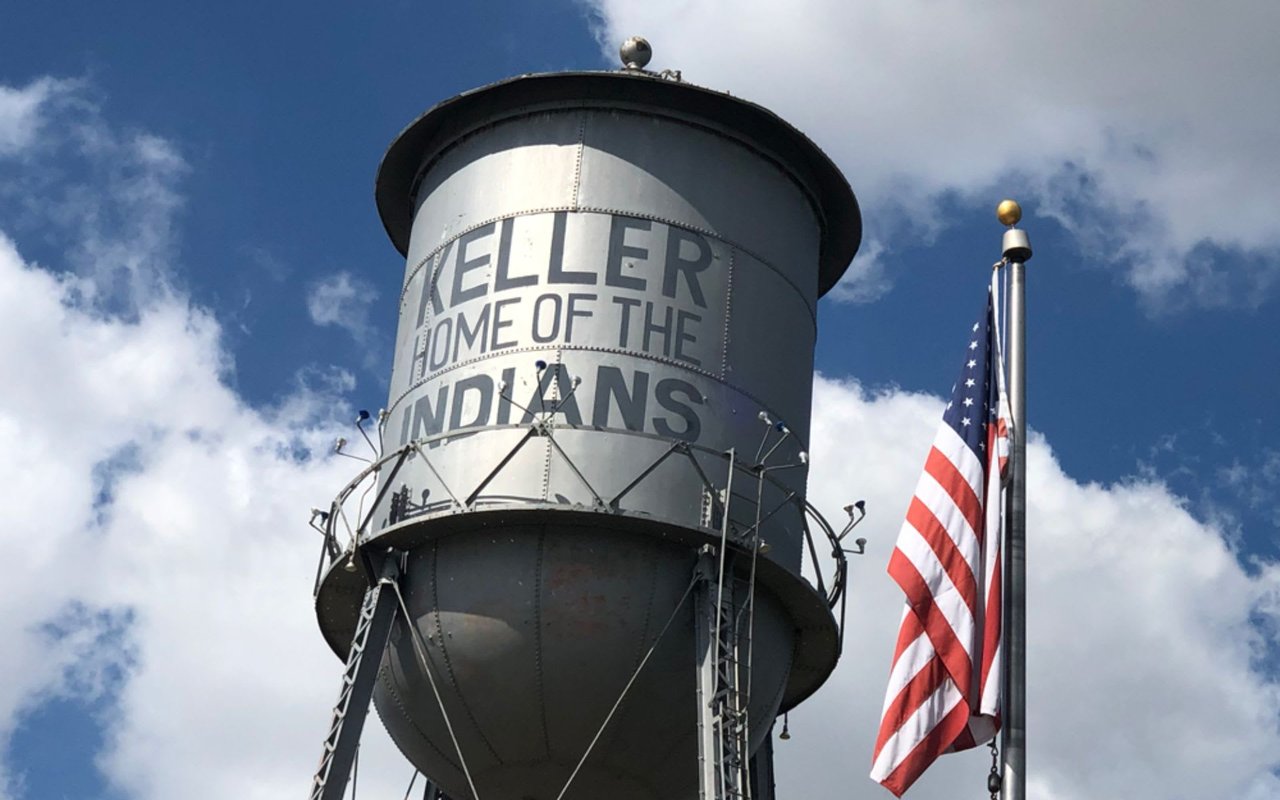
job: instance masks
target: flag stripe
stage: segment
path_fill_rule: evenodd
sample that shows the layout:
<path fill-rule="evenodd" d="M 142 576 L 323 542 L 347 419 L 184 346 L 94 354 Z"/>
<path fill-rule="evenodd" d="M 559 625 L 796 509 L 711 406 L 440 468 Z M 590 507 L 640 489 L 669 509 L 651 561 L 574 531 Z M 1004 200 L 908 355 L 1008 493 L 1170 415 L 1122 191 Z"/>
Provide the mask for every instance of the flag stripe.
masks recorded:
<path fill-rule="evenodd" d="M 932 729 L 942 714 L 929 712 L 945 711 L 962 700 L 947 677 L 945 668 L 939 659 L 931 655 L 921 666 L 912 680 L 915 689 L 911 694 L 912 706 L 904 709 L 892 709 L 897 713 L 891 724 L 882 725 L 881 747 L 876 751 L 872 777 L 884 778 L 893 772 L 910 753 L 915 744 Z"/>
<path fill-rule="evenodd" d="M 966 727 L 969 714 L 967 707 L 961 702 L 949 707 L 941 721 L 926 733 L 905 757 L 881 783 L 897 796 L 901 796 L 927 767 L 940 755 L 948 749 L 951 743 Z"/>
<path fill-rule="evenodd" d="M 914 500 L 907 516 L 913 531 L 901 533 L 898 551 L 914 566 L 914 577 L 907 573 L 901 578 L 891 569 L 890 574 L 894 576 L 907 598 L 908 605 L 915 609 L 927 604 L 937 606 L 954 635 L 963 639 L 972 633 L 977 612 L 978 589 L 975 577 L 968 563 L 934 517 Z"/>
<path fill-rule="evenodd" d="M 968 484 L 975 497 L 981 497 L 985 486 L 985 462 L 954 429 L 944 422 L 938 427 L 932 447 L 938 451 L 956 466 L 958 471 Z"/>
<path fill-rule="evenodd" d="M 936 668 L 942 663 L 935 657 L 930 657 L 905 685 L 902 690 L 885 709 L 876 748 L 877 754 L 881 750 L 885 742 L 894 735 L 912 714 L 916 712 L 923 702 L 936 691 L 947 677 L 945 669 Z"/>
<path fill-rule="evenodd" d="M 941 611 L 917 570 L 902 554 L 902 550 L 896 550 L 891 557 L 889 571 L 911 600 L 910 605 L 914 614 L 918 617 L 934 649 L 958 686 L 968 686 L 972 671 L 970 657 L 945 615 Z"/>
<path fill-rule="evenodd" d="M 972 536 L 955 538 L 952 533 L 956 526 L 953 520 L 947 519 L 951 524 L 950 529 L 942 520 L 954 515 L 947 514 L 945 506 L 941 515 L 933 506 L 940 505 L 931 496 L 927 505 L 919 492 L 908 507 L 907 522 L 929 547 L 952 584 L 961 595 L 971 615 L 976 615 L 979 596 L 974 568 L 980 557 L 978 547 L 970 546 L 974 541 Z M 969 552 L 961 552 L 962 546 Z"/>
<path fill-rule="evenodd" d="M 982 660 L 980 671 L 983 696 L 987 695 L 991 690 L 987 689 L 987 684 L 992 680 L 993 670 L 999 655 L 1001 633 L 1002 607 L 1000 576 L 1000 559 L 998 555 L 993 559 L 995 579 L 991 581 L 984 612 L 988 617 L 995 619 L 995 623 L 983 626 L 983 635 Z M 994 713 L 994 709 L 989 711 L 984 708 L 981 713 Z"/>
<path fill-rule="evenodd" d="M 966 479 L 952 461 L 944 456 L 937 448 L 933 448 L 925 465 L 925 473 L 935 481 L 949 501 L 952 508 L 961 515 L 968 528 L 966 532 L 956 532 L 957 538 L 966 534 L 981 539 L 983 504 Z"/>
<path fill-rule="evenodd" d="M 904 605 L 898 644 L 895 653 L 891 676 L 891 686 L 905 686 L 914 676 L 934 655 L 932 648 L 918 620 L 911 611 L 909 607 Z M 884 708 L 886 711 L 893 700 L 893 696 L 886 696 Z"/>

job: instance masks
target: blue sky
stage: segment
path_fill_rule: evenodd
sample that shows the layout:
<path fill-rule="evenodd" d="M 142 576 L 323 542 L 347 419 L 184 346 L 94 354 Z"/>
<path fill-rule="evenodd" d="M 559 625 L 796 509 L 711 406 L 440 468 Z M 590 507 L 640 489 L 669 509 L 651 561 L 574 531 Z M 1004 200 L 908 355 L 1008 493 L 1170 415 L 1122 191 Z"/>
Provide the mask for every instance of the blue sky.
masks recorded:
<path fill-rule="evenodd" d="M 1271 142 L 1280 112 L 1273 5 L 1238 0 L 1216 11 L 1174 1 L 1159 20 L 1035 1 L 1001 12 L 945 3 L 799 3 L 784 13 L 763 2 L 348 4 L 29 4 L 6 12 L 0 43 L 0 250 L 9 296 L 0 335 L 11 388 L 0 402 L 0 442 L 15 455 L 4 484 L 15 491 L 15 522 L 0 538 L 32 572 L 0 592 L 12 685 L 0 692 L 0 798 L 170 798 L 194 752 L 233 772 L 201 789 L 212 798 L 304 790 L 340 668 L 322 649 L 307 603 L 314 548 L 304 516 L 348 479 L 348 464 L 320 456 L 354 409 L 384 404 L 402 262 L 384 235 L 372 202 L 373 173 L 388 142 L 425 108 L 460 91 L 521 72 L 615 67 L 608 51 L 629 32 L 649 36 L 658 68 L 766 104 L 803 129 L 839 162 L 862 202 L 867 238 L 845 282 L 821 303 L 812 493 L 831 515 L 854 494 L 872 499 L 871 554 L 856 566 L 863 590 L 853 648 L 809 725 L 811 749 L 779 757 L 783 779 L 817 797 L 882 796 L 864 777 L 871 732 L 847 720 L 876 713 L 898 608 L 882 569 L 1001 237 L 992 209 L 1004 195 L 1021 199 L 1036 255 L 1028 266 L 1029 420 L 1035 432 L 1032 521 L 1041 523 L 1040 612 L 1043 661 L 1040 728 L 1041 797 L 1148 796 L 1222 797 L 1178 771 L 1197 767 L 1195 732 L 1223 743 L 1210 772 L 1232 774 L 1234 797 L 1275 797 L 1280 686 L 1273 646 L 1280 617 L 1280 325 L 1280 169 Z M 1184 716 L 1133 694 L 1164 674 L 1138 652 L 1175 653 L 1188 689 Z M 1132 759 L 1132 769 L 1083 779 L 1070 769 L 1090 736 Z M 952 776 L 979 786 L 984 768 L 972 760 L 925 779 L 911 796 L 945 796 Z M 1094 691 L 1052 683 L 1087 671 L 1099 694 L 1092 718 L 1055 697 Z M 237 633 L 266 651 L 257 664 L 228 644 Z M 390 788 L 409 776 L 383 742 L 385 764 Z M 1191 729 L 1156 749 L 1146 741 L 1172 725 Z M 1113 616 L 1144 633 L 1114 639 Z M 1223 695 L 1198 695 L 1207 681 L 1231 684 Z M 858 767 L 822 768 L 824 753 Z M 1214 707 L 1224 731 L 1195 715 Z M 1117 646 L 1133 655 L 1097 666 Z"/>

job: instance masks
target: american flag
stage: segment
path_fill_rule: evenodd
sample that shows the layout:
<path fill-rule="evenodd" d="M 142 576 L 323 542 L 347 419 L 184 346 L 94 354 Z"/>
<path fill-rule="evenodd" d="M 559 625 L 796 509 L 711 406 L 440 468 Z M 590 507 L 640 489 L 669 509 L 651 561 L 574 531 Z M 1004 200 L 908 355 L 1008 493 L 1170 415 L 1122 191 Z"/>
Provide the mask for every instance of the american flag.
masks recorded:
<path fill-rule="evenodd" d="M 999 729 L 1001 613 L 1000 526 L 1000 480 L 1008 455 L 1006 402 L 1003 395 L 993 296 L 989 292 L 985 312 L 973 327 L 962 369 L 925 464 L 887 569 L 906 597 L 870 776 L 899 797 L 941 753 L 970 748 L 990 740 Z"/>

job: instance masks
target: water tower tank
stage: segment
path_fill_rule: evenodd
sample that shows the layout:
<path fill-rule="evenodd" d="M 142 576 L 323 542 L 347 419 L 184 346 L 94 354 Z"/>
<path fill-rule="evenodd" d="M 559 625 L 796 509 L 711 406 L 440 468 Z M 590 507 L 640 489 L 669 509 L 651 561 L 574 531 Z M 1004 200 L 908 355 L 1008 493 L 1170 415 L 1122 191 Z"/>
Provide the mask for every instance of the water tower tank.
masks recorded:
<path fill-rule="evenodd" d="M 376 474 L 378 500 L 359 545 L 403 551 L 403 599 L 427 649 L 440 703 L 419 666 L 404 619 L 396 620 L 373 694 L 380 718 L 406 757 L 456 798 L 472 797 L 458 751 L 484 800 L 554 800 L 632 675 L 637 677 L 565 797 L 622 800 L 678 800 L 698 796 L 693 607 L 686 599 L 699 549 L 726 534 L 731 547 L 758 551 L 750 675 L 750 742 L 758 747 L 777 714 L 806 698 L 827 678 L 839 653 L 837 629 L 825 595 L 800 574 L 806 551 L 804 503 L 817 299 L 838 281 L 860 243 L 860 218 L 854 196 L 838 170 L 806 137 L 768 110 L 729 96 L 633 69 L 614 73 L 528 74 L 441 102 L 402 132 L 385 155 L 377 179 L 377 203 L 387 232 L 406 260 L 389 400 L 381 427 L 384 452 L 404 454 Z M 326 568 L 316 599 L 321 629 L 340 656 L 349 648 L 365 580 L 336 563 Z M 442 703 L 458 740 L 455 748 L 440 708 Z"/>

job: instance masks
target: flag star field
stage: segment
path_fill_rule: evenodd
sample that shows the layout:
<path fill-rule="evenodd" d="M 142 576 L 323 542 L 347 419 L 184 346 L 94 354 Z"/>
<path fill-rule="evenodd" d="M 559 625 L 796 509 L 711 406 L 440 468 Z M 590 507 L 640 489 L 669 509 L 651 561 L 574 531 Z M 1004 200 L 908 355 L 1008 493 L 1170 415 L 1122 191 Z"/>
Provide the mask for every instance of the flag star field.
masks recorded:
<path fill-rule="evenodd" d="M 463 3 L 78 3 L 9 3 L 0 16 L 0 479 L 7 516 L 0 537 L 9 558 L 0 606 L 0 800 L 143 800 L 300 797 L 311 778 L 342 672 L 316 627 L 311 590 L 321 540 L 306 523 L 363 465 L 332 453 L 335 438 L 363 447 L 351 420 L 385 406 L 404 266 L 374 209 L 373 176 L 389 142 L 428 107 L 464 91 L 521 73 L 618 67 L 618 44 L 642 34 L 654 46 L 651 67 L 765 106 L 804 132 L 840 166 L 858 197 L 865 229 L 858 258 L 819 304 L 808 498 L 835 524 L 848 504 L 866 501 L 865 555 L 851 555 L 843 660 L 822 691 L 789 715 L 790 740 L 776 742 L 779 795 L 825 800 L 890 796 L 869 777 L 903 622 L 903 589 L 887 571 L 942 418 L 985 462 L 992 417 L 979 377 L 988 354 L 974 321 L 1000 250 L 999 200 L 1017 199 L 1035 254 L 1026 264 L 1028 465 L 1028 796 L 1050 800 L 1280 798 L 1280 162 L 1273 147 L 1280 99 L 1280 5 L 1268 0 L 1083 5 L 1034 0 L 991 8 L 949 0 L 742 2 L 581 0 Z M 981 747 L 942 756 L 905 794 L 924 800 L 983 794 L 990 755 Z M 361 749 L 360 798 L 402 797 L 412 771 L 372 718 Z"/>

